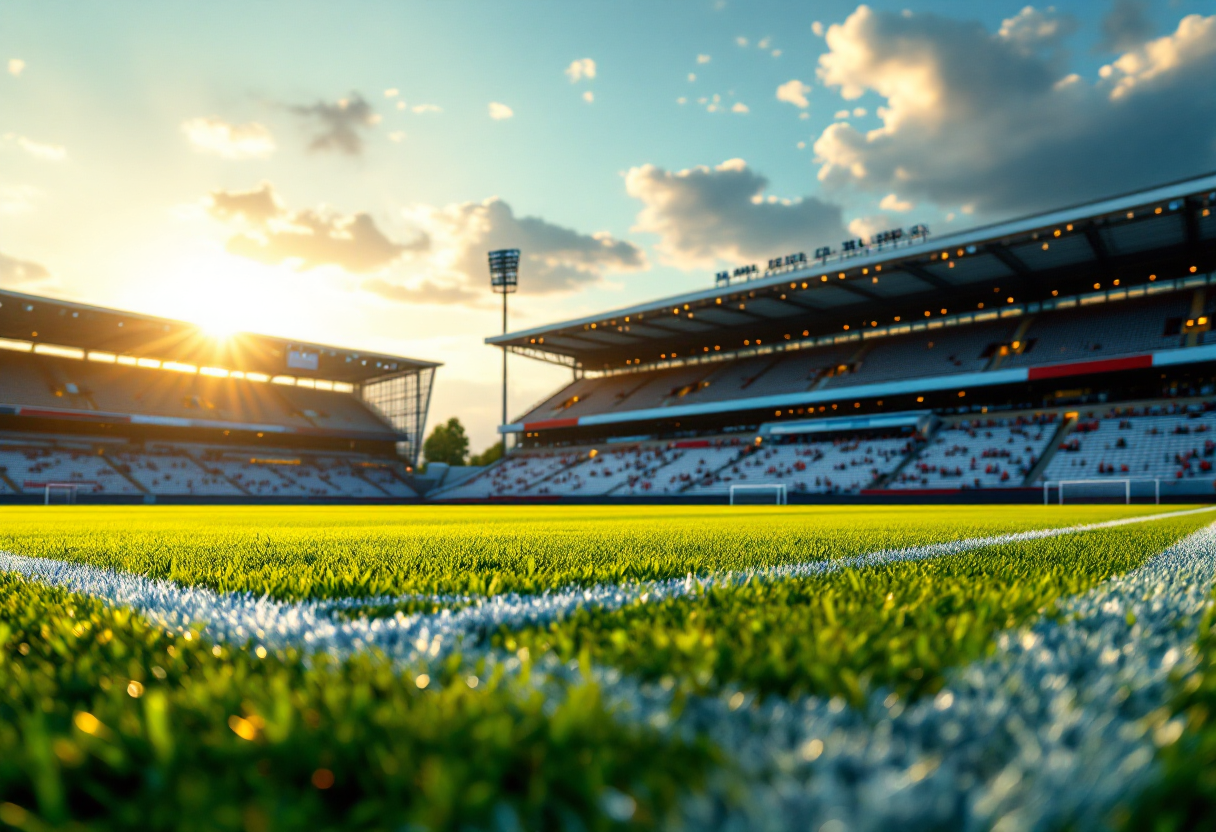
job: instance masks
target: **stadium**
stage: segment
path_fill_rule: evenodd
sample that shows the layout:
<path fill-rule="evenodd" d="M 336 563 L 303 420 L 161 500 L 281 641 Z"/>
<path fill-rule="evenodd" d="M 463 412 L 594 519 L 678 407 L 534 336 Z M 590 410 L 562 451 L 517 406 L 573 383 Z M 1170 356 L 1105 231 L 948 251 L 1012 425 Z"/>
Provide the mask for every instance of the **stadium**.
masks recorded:
<path fill-rule="evenodd" d="M 571 367 L 572 383 L 500 430 L 515 443 L 507 461 L 433 497 L 448 499 L 653 499 L 718 501 L 743 485 L 754 500 L 909 499 L 915 497 L 1029 500 L 1060 497 L 1060 481 L 1091 498 L 1188 499 L 1213 495 L 1215 341 L 1210 327 L 1216 295 L 1209 287 L 1216 260 L 1216 178 L 1212 175 L 938 238 L 899 231 L 820 250 L 813 261 L 803 253 L 771 259 L 766 270 L 742 266 L 743 281 L 721 273 L 713 289 L 486 339 L 512 353 Z"/>
<path fill-rule="evenodd" d="M 398 501 L 418 498 L 408 481 L 417 461 L 437 363 L 246 334 L 216 336 L 193 324 L 0 290 L 0 500 L 10 502 L 303 501 Z"/>
<path fill-rule="evenodd" d="M 619 3 L 143 4 L 120 1 L 50 10 L 43 4 L 0 5 L 0 832 L 1187 832 L 1216 828 L 1216 32 L 1216 14 L 1138 0 L 1067 0 L 1042 8 L 1016 3 Z"/>
<path fill-rule="evenodd" d="M 812 262 L 802 252 L 717 277 L 715 288 L 486 339 L 509 353 L 571 367 L 572 382 L 500 430 L 509 443 L 506 458 L 490 466 L 415 478 L 437 363 L 247 334 L 218 338 L 191 324 L 9 292 L 0 293 L 0 500 L 231 502 L 470 500 L 731 502 L 924 500 L 1041 501 L 1045 499 L 1188 500 L 1215 493 L 1216 343 L 1210 320 L 1216 308 L 1216 174 L 939 238 L 899 230 L 836 249 L 821 246 Z"/>

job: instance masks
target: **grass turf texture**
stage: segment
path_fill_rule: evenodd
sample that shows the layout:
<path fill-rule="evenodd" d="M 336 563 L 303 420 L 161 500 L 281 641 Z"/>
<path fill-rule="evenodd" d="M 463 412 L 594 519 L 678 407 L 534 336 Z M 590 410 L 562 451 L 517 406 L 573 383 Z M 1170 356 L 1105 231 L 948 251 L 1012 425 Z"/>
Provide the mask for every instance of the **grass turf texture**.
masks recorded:
<path fill-rule="evenodd" d="M 617 722 L 591 682 L 576 682 L 565 697 L 552 698 L 506 677 L 478 678 L 474 688 L 455 658 L 421 691 L 414 676 L 372 656 L 308 663 L 293 655 L 263 657 L 150 629 L 140 618 L 55 589 L 0 574 L 0 822 L 19 828 L 182 829 L 511 828 L 512 818 L 527 829 L 662 827 L 666 811 L 724 760 L 716 750 Z M 957 538 L 1155 513 L 1155 508 L 961 508 L 936 509 L 646 509 L 575 511 L 528 509 L 296 509 L 83 509 L 0 511 L 0 547 L 21 554 L 61 557 L 229 589 L 271 590 L 284 597 L 484 588 L 536 589 L 575 581 L 590 582 L 802 561 Z M 700 691 L 731 683 L 776 693 L 818 690 L 851 694 L 887 680 L 910 695 L 933 688 L 944 668 L 985 652 L 993 631 L 1033 615 L 1057 597 L 1134 566 L 1207 518 L 1200 515 L 1003 547 L 926 562 L 731 589 L 655 606 L 656 618 L 639 606 L 586 622 L 592 635 L 557 647 L 564 654 L 574 650 Z M 617 614 L 624 639 L 640 638 L 633 650 L 603 624 Z M 648 658 L 663 627 L 666 651 Z"/>
<path fill-rule="evenodd" d="M 321 658 L 307 664 L 294 655 L 257 657 L 250 653 L 165 634 L 125 611 L 0 574 L 0 824 L 32 831 L 63 828 L 216 830 L 327 829 L 565 828 L 610 829 L 658 825 L 679 791 L 695 788 L 714 755 L 706 746 L 660 738 L 647 729 L 621 725 L 612 719 L 593 682 L 576 682 L 558 703 L 513 677 L 471 678 L 452 661 L 448 673 L 419 688 L 419 679 L 369 655 L 338 663 Z"/>
<path fill-rule="evenodd" d="M 610 664 L 643 678 L 678 683 L 683 691 L 702 693 L 730 685 L 767 694 L 796 695 L 809 693 L 843 696 L 857 706 L 875 687 L 886 687 L 905 697 L 940 691 L 947 670 L 985 656 L 997 631 L 1012 628 L 1041 613 L 1050 613 L 1056 599 L 1084 592 L 1100 582 L 1134 568 L 1188 534 L 1213 521 L 1207 513 L 1135 525 L 984 548 L 958 555 L 787 580 L 756 580 L 742 586 L 713 587 L 696 595 L 654 603 L 639 601 L 613 612 L 585 608 L 546 627 L 496 634 L 495 643 L 510 650 L 527 649 L 534 657 L 552 649 L 564 660 L 586 653 L 597 663 Z"/>
<path fill-rule="evenodd" d="M 1158 506 L 796 507 L 509 507 L 340 507 L 280 508 L 216 507 L 142 507 L 0 508 L 0 551 L 77 561 L 225 591 L 250 591 L 284 600 L 414 593 L 463 593 L 534 592 L 559 586 L 656 579 L 846 556 L 960 538 L 1086 523 L 1160 512 Z"/>
<path fill-rule="evenodd" d="M 1210 607 L 1200 623 L 1200 634 L 1197 644 L 1199 659 L 1197 666 L 1184 676 L 1178 677 L 1178 692 L 1171 708 L 1158 711 L 1150 722 L 1155 741 L 1162 746 L 1158 756 L 1163 770 L 1161 777 L 1125 816 L 1119 818 L 1121 828 L 1128 831 L 1179 832 L 1186 830 L 1212 829 L 1216 813 L 1216 605 Z"/>

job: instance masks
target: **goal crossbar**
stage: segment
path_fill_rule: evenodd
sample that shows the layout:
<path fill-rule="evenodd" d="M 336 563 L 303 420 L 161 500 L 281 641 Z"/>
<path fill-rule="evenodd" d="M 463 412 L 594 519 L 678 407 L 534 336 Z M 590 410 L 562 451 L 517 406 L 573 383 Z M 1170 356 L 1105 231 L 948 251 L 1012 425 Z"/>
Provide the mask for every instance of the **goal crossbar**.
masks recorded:
<path fill-rule="evenodd" d="M 51 493 L 62 491 L 66 497 L 65 503 L 73 506 L 76 502 L 77 491 L 79 486 L 77 483 L 46 483 L 44 487 L 44 505 L 51 505 Z"/>
<path fill-rule="evenodd" d="M 1056 488 L 1059 506 L 1064 504 L 1064 486 L 1069 485 L 1102 484 L 1123 484 L 1126 505 L 1131 503 L 1131 483 L 1154 483 L 1154 502 L 1160 505 L 1160 478 L 1091 478 L 1085 479 L 1045 480 L 1043 484 L 1043 497 L 1044 505 L 1049 504 L 1049 494 L 1052 487 Z"/>
<path fill-rule="evenodd" d="M 774 493 L 776 498 L 775 505 L 784 505 L 788 504 L 787 495 L 787 490 L 785 484 L 748 484 L 746 485 L 731 485 L 729 491 L 729 501 L 732 506 L 736 504 L 736 493 L 741 491 L 744 492 L 752 492 L 769 491 Z"/>

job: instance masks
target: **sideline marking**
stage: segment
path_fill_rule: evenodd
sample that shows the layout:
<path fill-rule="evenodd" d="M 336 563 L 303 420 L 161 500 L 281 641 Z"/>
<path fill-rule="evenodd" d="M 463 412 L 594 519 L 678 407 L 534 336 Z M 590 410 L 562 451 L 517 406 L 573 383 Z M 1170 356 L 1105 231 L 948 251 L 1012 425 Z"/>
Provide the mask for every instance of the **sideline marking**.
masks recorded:
<path fill-rule="evenodd" d="M 417 599 L 425 596 L 317 601 L 283 602 L 247 593 L 225 593 L 77 563 L 0 552 L 0 569 L 136 610 L 156 625 L 177 633 L 203 622 L 206 637 L 240 646 L 248 642 L 275 650 L 299 646 L 309 653 L 326 653 L 340 657 L 375 647 L 396 660 L 409 663 L 436 659 L 458 648 L 481 647 L 482 635 L 503 626 L 513 629 L 546 623 L 587 606 L 611 611 L 638 600 L 652 602 L 689 595 L 705 587 L 741 583 L 752 578 L 808 577 L 848 569 L 927 559 L 985 547 L 1146 522 L 1216 510 L 1214 506 L 1093 523 L 958 540 L 856 556 L 736 572 L 698 579 L 692 577 L 589 587 L 567 587 L 534 595 L 507 594 L 477 599 L 461 609 L 377 618 L 340 619 L 333 612 L 344 607 Z M 440 600 L 453 600 L 454 596 L 434 596 Z"/>

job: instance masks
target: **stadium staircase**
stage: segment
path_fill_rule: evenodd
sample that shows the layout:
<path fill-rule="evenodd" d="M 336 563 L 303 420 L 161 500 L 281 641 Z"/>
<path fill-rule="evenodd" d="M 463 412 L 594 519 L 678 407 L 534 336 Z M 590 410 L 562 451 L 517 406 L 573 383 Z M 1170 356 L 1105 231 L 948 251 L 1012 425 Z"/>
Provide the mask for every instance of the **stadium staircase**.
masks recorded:
<path fill-rule="evenodd" d="M 711 471 L 707 476 L 712 480 L 716 480 L 720 473 L 742 461 L 747 455 L 751 453 L 753 446 L 749 445 L 744 445 L 739 453 L 729 459 L 726 463 Z M 705 476 L 699 479 L 692 480 L 682 486 L 677 493 L 684 493 L 705 480 Z"/>
<path fill-rule="evenodd" d="M 117 463 L 107 455 L 101 453 L 100 457 L 108 466 L 126 480 L 142 494 L 146 495 L 151 494 L 150 490 L 140 482 L 130 473 L 129 466 L 121 465 Z"/>
<path fill-rule="evenodd" d="M 754 375 L 750 377 L 740 386 L 739 390 L 746 390 L 769 372 L 780 364 L 782 359 L 779 357 L 770 361 Z"/>
<path fill-rule="evenodd" d="M 1022 319 L 1010 339 L 1011 342 L 1024 342 L 1027 333 L 1037 316 L 1029 315 Z M 984 370 L 986 372 L 998 370 L 1009 353 L 996 350 L 993 355 L 991 360 Z"/>
<path fill-rule="evenodd" d="M 214 470 L 209 468 L 188 450 L 183 448 L 182 451 L 185 457 L 208 476 L 216 476 L 222 479 L 246 496 L 253 496 L 251 492 L 247 489 L 238 481 L 227 475 L 222 468 L 216 467 Z"/>
<path fill-rule="evenodd" d="M 1078 416 L 1074 414 L 1062 419 L 1054 435 L 1044 450 L 1043 454 L 1026 476 L 1022 484 L 1022 486 L 1034 486 L 1055 456 L 1061 444 L 1072 431 L 1078 420 Z"/>
<path fill-rule="evenodd" d="M 551 480 L 560 475 L 568 472 L 588 462 L 592 459 L 589 454 L 583 454 L 573 462 L 556 470 L 551 474 L 530 484 L 521 491 L 525 492 L 532 492 L 537 487 Z"/>
<path fill-rule="evenodd" d="M 0 468 L 0 482 L 3 482 L 15 494 L 23 494 L 23 489 L 7 475 L 7 468 Z"/>
<path fill-rule="evenodd" d="M 657 468 L 646 472 L 648 476 L 652 481 L 656 479 L 659 472 L 671 465 L 678 460 L 681 456 L 673 454 L 672 457 Z M 629 486 L 629 477 L 627 476 L 605 493 L 605 496 L 614 494 L 616 492 Z"/>
<path fill-rule="evenodd" d="M 1193 291 L 1189 317 L 1192 319 L 1196 319 L 1205 314 L 1205 302 L 1206 296 L 1205 287 L 1200 286 Z M 1184 347 L 1193 347 L 1198 345 L 1203 334 L 1197 329 L 1185 335 Z"/>
<path fill-rule="evenodd" d="M 392 497 L 393 495 L 380 485 L 369 478 L 359 468 L 351 467 L 351 474 L 386 496 L 387 497 Z"/>
<path fill-rule="evenodd" d="M 912 449 L 892 471 L 884 475 L 880 475 L 870 487 L 874 489 L 883 489 L 896 480 L 902 471 L 909 465 L 919 459 L 923 450 L 929 447 L 944 423 L 939 419 L 935 418 L 929 431 L 920 442 L 916 443 Z"/>

